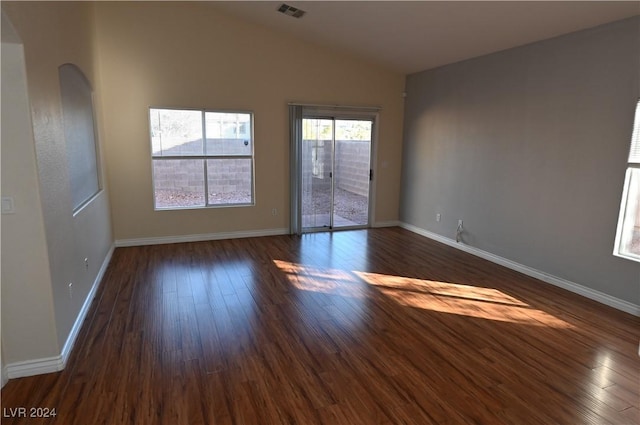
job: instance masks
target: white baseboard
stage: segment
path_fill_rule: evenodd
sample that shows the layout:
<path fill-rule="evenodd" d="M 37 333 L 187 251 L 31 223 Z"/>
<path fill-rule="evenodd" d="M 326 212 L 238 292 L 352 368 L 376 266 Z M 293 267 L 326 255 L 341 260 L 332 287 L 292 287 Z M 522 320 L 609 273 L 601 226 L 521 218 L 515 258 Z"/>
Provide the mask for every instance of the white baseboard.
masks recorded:
<path fill-rule="evenodd" d="M 111 259 L 114 249 L 114 245 L 112 245 L 106 256 L 87 296 L 72 328 L 60 355 L 46 358 L 30 360 L 8 364 L 6 367 L 6 374 L 9 379 L 36 375 L 57 372 L 64 369 L 70 354 L 76 341 L 78 334 L 85 319 L 94 297 Z"/>
<path fill-rule="evenodd" d="M 458 243 L 454 240 L 426 230 L 407 223 L 402 222 L 398 225 L 403 228 L 423 236 L 471 254 L 545 282 L 583 296 L 609 306 L 636 316 L 640 316 L 640 306 L 617 298 L 601 292 L 567 280 L 521 264 L 480 249 L 462 243 Z"/>
<path fill-rule="evenodd" d="M 63 362 L 62 368 L 66 367 L 66 364 L 70 354 L 75 344 L 77 337 L 91 305 L 100 284 L 112 257 L 115 248 L 116 247 L 112 244 L 101 266 L 90 290 L 71 330 L 62 351 L 61 355 Z"/>
<path fill-rule="evenodd" d="M 193 242 L 228 239 L 255 237 L 270 236 L 285 235 L 289 234 L 289 228 L 277 228 L 273 229 L 269 229 L 248 231 L 226 232 L 203 234 L 198 234 L 175 236 L 158 237 L 115 240 L 115 247 L 126 247 L 176 243 Z"/>
<path fill-rule="evenodd" d="M 61 355 L 56 356 L 13 363 L 7 365 L 7 374 L 9 379 L 17 378 L 36 375 L 57 372 L 64 368 L 64 362 Z"/>
<path fill-rule="evenodd" d="M 386 221 L 379 221 L 375 222 L 372 226 L 373 228 L 394 227 L 400 226 L 401 222 L 397 220 L 388 220 Z"/>

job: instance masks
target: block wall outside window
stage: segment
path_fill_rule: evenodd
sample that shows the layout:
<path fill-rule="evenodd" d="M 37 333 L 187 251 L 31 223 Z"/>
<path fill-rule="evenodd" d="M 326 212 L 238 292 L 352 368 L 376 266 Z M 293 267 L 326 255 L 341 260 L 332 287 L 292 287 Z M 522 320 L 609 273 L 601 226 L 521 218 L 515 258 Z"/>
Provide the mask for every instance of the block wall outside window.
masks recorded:
<path fill-rule="evenodd" d="M 236 112 L 150 108 L 150 132 L 152 152 L 155 209 L 199 208 L 217 206 L 245 206 L 254 204 L 253 115 L 249 112 Z"/>

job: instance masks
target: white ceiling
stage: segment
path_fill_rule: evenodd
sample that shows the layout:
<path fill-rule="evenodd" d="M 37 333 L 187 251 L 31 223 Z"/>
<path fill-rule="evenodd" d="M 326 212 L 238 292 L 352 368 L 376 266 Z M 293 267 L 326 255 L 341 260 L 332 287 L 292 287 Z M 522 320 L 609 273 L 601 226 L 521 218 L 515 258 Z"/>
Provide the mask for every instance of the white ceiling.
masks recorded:
<path fill-rule="evenodd" d="M 373 61 L 397 71 L 407 74 L 549 38 L 640 14 L 640 1 L 377 1 L 286 1 L 290 5 L 304 10 L 308 13 L 299 20 L 276 12 L 282 2 L 266 1 L 243 1 L 213 2 L 212 6 L 222 9 L 228 13 L 314 43 L 340 49 Z"/>

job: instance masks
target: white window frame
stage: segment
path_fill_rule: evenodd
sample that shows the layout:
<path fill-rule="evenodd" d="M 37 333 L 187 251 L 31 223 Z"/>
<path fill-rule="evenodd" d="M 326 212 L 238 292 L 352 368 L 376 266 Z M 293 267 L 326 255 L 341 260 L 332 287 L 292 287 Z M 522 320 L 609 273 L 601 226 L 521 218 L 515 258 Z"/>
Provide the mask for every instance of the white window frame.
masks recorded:
<path fill-rule="evenodd" d="M 194 209 L 217 208 L 242 207 L 248 207 L 255 206 L 255 181 L 254 116 L 253 111 L 239 110 L 206 109 L 198 108 L 184 108 L 151 106 L 149 109 L 149 133 L 152 167 L 152 184 L 154 208 L 155 211 L 165 211 Z M 153 170 L 153 162 L 163 160 L 203 160 L 204 165 L 204 185 L 205 205 L 199 205 L 158 207 L 155 192 L 155 174 Z M 202 115 L 202 125 L 203 155 L 153 155 L 153 149 L 151 116 L 152 110 L 195 111 L 199 111 Z M 209 203 L 208 159 L 250 159 L 251 163 L 250 171 L 251 175 L 251 201 L 248 203 L 236 203 L 214 204 Z M 216 113 L 247 114 L 250 118 L 250 131 L 251 155 L 232 155 L 206 154 L 207 137 L 206 130 L 206 113 Z"/>
<path fill-rule="evenodd" d="M 640 255 L 625 251 L 622 249 L 629 237 L 625 232 L 625 221 L 630 214 L 628 210 L 632 201 L 629 199 L 632 193 L 631 183 L 633 172 L 640 173 L 640 99 L 636 105 L 635 116 L 632 134 L 630 150 L 624 184 L 614 245 L 614 255 L 623 258 L 638 262 L 640 262 Z"/>

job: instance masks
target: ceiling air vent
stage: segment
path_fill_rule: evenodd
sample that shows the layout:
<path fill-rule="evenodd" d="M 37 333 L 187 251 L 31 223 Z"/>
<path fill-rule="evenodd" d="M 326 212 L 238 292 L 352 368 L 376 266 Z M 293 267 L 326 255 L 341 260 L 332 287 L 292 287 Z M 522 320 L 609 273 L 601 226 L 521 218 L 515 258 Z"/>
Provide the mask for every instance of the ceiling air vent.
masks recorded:
<path fill-rule="evenodd" d="M 295 18 L 301 18 L 306 12 L 302 10 L 284 3 L 278 8 L 278 11 L 286 15 L 291 16 Z"/>

